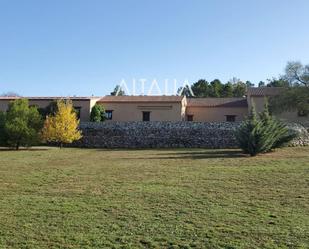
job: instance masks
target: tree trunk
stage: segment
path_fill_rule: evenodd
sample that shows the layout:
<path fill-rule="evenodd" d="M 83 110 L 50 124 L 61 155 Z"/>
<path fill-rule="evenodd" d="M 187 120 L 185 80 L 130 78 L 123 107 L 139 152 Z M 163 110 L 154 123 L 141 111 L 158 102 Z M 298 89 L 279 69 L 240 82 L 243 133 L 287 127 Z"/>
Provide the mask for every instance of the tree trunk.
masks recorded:
<path fill-rule="evenodd" d="M 59 146 L 61 150 L 63 147 L 63 143 L 61 141 Z"/>
<path fill-rule="evenodd" d="M 15 149 L 18 150 L 19 150 L 20 144 L 21 143 L 17 142 L 16 145 Z"/>

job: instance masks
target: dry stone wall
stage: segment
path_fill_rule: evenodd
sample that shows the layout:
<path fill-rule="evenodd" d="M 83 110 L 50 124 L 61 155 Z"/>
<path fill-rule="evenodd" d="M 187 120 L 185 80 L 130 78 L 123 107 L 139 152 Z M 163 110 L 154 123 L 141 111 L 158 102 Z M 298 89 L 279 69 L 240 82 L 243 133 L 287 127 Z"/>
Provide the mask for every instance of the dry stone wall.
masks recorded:
<path fill-rule="evenodd" d="M 83 138 L 79 141 L 73 144 L 73 146 L 96 148 L 185 148 L 237 148 L 237 143 L 234 134 L 234 130 L 241 124 L 228 122 L 218 123 L 190 122 L 113 122 L 95 123 L 87 122 L 79 124 L 83 134 Z M 300 126 L 297 129 L 302 131 L 308 137 L 295 140 L 295 145 L 302 145 L 309 144 L 309 139 L 308 132 Z"/>

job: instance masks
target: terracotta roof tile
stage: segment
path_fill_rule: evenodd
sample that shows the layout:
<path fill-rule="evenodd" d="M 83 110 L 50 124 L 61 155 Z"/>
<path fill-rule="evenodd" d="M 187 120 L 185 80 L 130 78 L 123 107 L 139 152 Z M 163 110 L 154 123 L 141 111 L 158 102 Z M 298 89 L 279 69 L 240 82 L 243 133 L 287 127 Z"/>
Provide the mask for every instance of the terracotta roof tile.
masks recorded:
<path fill-rule="evenodd" d="M 247 90 L 247 94 L 251 96 L 270 96 L 279 95 L 283 88 L 279 87 L 255 87 L 253 88 L 248 88 Z"/>
<path fill-rule="evenodd" d="M 59 97 L 61 96 L 55 97 L 19 97 L 15 96 L 11 97 L 6 97 L 6 96 L 4 97 L 0 97 L 0 100 L 9 100 L 22 99 L 22 98 L 30 100 L 55 100 L 62 99 L 79 100 L 87 100 L 94 99 L 98 99 L 101 97 Z"/>
<path fill-rule="evenodd" d="M 108 102 L 181 102 L 183 98 L 182 96 L 106 96 L 102 98 L 97 102 L 105 103 Z"/>

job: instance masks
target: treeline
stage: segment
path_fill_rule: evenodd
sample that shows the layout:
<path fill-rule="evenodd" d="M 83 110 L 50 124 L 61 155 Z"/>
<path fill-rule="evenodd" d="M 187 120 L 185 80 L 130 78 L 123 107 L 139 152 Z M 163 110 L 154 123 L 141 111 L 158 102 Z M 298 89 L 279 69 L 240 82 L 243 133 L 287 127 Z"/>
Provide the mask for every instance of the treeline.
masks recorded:
<path fill-rule="evenodd" d="M 200 98 L 203 97 L 242 97 L 246 94 L 246 90 L 248 86 L 255 86 L 249 81 L 243 82 L 238 79 L 234 78 L 224 85 L 219 79 L 212 80 L 214 81 L 209 82 L 204 79 L 201 79 L 194 83 L 190 87 L 180 88 L 178 90 L 178 94 L 183 96 Z"/>
<path fill-rule="evenodd" d="M 218 78 L 210 82 L 204 79 L 201 79 L 194 83 L 190 87 L 180 88 L 178 90 L 178 94 L 183 96 L 200 98 L 205 97 L 242 97 L 246 95 L 247 88 L 256 86 L 252 82 L 248 81 L 244 82 L 236 78 L 234 78 L 224 84 Z M 289 82 L 285 79 L 281 78 L 275 78 L 267 80 L 267 83 L 260 81 L 258 84 L 259 87 L 281 87 L 288 86 Z"/>

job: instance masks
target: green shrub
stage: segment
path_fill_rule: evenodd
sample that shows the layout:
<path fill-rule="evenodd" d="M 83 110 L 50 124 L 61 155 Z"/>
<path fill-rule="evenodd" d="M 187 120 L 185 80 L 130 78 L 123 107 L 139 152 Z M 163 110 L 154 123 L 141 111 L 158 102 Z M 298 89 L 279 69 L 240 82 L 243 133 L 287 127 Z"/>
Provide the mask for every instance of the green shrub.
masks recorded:
<path fill-rule="evenodd" d="M 6 146 L 7 144 L 7 134 L 5 128 L 6 117 L 6 113 L 1 111 L 0 112 L 0 146 Z"/>
<path fill-rule="evenodd" d="M 93 122 L 102 122 L 106 120 L 106 116 L 104 107 L 103 106 L 99 104 L 95 104 L 92 108 L 90 116 L 90 120 Z"/>
<path fill-rule="evenodd" d="M 39 142 L 40 135 L 40 131 L 42 127 L 42 121 L 41 116 L 38 111 L 36 107 L 29 107 L 29 102 L 25 99 L 17 99 L 9 104 L 8 110 L 6 114 L 4 128 L 6 136 L 6 143 L 11 146 L 17 149 L 21 146 L 30 146 L 35 144 Z"/>
<path fill-rule="evenodd" d="M 268 105 L 266 102 L 263 112 L 257 115 L 254 105 L 252 108 L 249 116 L 247 120 L 237 129 L 236 134 L 236 138 L 238 142 L 240 147 L 244 153 L 254 156 L 260 153 L 265 153 L 270 151 L 273 149 L 284 146 L 294 138 L 295 138 L 296 134 L 292 132 L 290 132 L 286 125 L 272 117 L 269 113 Z"/>

